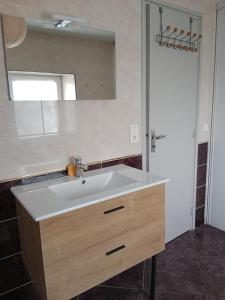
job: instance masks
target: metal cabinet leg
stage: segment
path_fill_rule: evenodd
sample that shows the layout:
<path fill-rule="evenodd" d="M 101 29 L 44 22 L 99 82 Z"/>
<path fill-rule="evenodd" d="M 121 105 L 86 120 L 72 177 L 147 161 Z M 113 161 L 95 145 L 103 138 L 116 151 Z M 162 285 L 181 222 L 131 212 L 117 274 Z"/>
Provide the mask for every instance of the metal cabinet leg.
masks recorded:
<path fill-rule="evenodd" d="M 151 266 L 152 264 L 151 273 L 151 281 L 150 296 L 150 300 L 155 300 L 155 296 L 156 284 L 156 255 L 152 257 L 152 261 Z"/>

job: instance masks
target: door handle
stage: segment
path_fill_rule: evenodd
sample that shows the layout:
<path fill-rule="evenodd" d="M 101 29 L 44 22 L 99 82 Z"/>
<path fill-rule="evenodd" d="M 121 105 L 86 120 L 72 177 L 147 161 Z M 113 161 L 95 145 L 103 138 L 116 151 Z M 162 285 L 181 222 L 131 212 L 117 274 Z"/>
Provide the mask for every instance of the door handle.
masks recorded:
<path fill-rule="evenodd" d="M 163 139 L 167 137 L 166 135 L 157 135 L 159 136 L 155 136 L 155 140 L 158 140 Z"/>
<path fill-rule="evenodd" d="M 168 136 L 164 135 L 156 135 L 155 130 L 152 130 L 151 135 L 151 151 L 153 154 L 156 150 L 156 141 L 163 139 L 164 139 Z"/>

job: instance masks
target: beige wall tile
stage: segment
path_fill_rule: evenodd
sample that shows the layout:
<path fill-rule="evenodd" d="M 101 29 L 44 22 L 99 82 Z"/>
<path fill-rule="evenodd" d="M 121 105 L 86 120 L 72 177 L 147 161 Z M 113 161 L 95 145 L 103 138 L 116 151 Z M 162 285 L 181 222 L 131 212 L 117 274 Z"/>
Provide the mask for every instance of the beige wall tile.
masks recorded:
<path fill-rule="evenodd" d="M 14 108 L 14 114 L 16 126 L 17 136 L 23 137 L 24 136 L 39 135 L 43 135 L 44 133 L 43 123 L 42 112 L 42 106 L 41 102 L 37 101 L 37 102 L 28 101 L 24 101 L 20 102 L 15 102 L 10 104 L 15 107 Z"/>
<path fill-rule="evenodd" d="M 90 164 L 88 163 L 98 162 L 102 160 L 101 151 L 101 146 L 100 131 L 98 130 L 91 130 L 89 131 L 79 132 L 74 136 L 75 146 L 75 155 L 81 156 L 84 162 Z"/>
<path fill-rule="evenodd" d="M 74 131 L 76 130 L 75 109 L 75 102 L 73 101 L 43 101 L 42 104 L 43 111 L 44 129 L 45 134 L 50 134 L 65 133 L 69 132 Z"/>
<path fill-rule="evenodd" d="M 75 144 L 74 139 L 72 134 L 67 134 L 63 133 L 65 134 L 58 134 L 46 135 L 45 138 L 46 151 L 47 165 L 47 170 L 50 171 L 54 171 L 62 169 L 66 169 L 65 168 L 69 161 L 69 157 L 74 154 L 75 148 L 74 150 Z"/>
<path fill-rule="evenodd" d="M 0 107 L 0 137 L 17 136 L 17 129 L 16 125 L 15 114 L 14 105 L 8 101 L 2 101 Z"/>
<path fill-rule="evenodd" d="M 125 102 L 126 101 L 121 102 L 117 101 L 116 103 L 112 101 L 105 102 L 100 103 L 100 120 L 101 128 L 110 130 L 111 129 L 121 127 L 126 125 L 127 127 L 132 124 L 138 124 L 141 129 L 140 117 L 141 113 L 141 107 L 134 98 L 130 98 L 129 103 Z M 128 136 L 124 137 L 127 138 Z"/>
<path fill-rule="evenodd" d="M 0 140 L 0 150 L 1 148 L 0 163 L 1 168 L 0 177 L 0 181 L 8 179 L 23 177 L 30 175 L 38 174 L 46 172 L 46 152 L 44 140 L 44 136 L 29 136 L 31 137 L 15 138 L 16 137 L 8 138 L 2 137 Z"/>
<path fill-rule="evenodd" d="M 0 108 L 0 136 L 9 137 L 18 137 L 34 135 L 44 135 L 43 123 L 41 102 L 12 102 L 6 101 L 1 103 Z"/>
<path fill-rule="evenodd" d="M 85 100 L 86 101 L 77 101 L 75 104 L 75 112 L 76 130 L 78 134 L 80 132 L 99 131 L 100 127 L 100 103 L 103 102 L 108 102 L 108 100 L 106 101 L 92 101 L 94 100 L 89 101 Z M 112 101 L 115 103 L 115 100 Z"/>
<path fill-rule="evenodd" d="M 47 167 L 48 171 L 55 170 L 65 169 L 70 160 L 71 157 L 76 156 L 81 156 L 85 164 L 86 163 L 90 163 L 95 162 L 100 160 L 100 144 L 99 131 L 94 131 L 79 133 L 68 133 L 52 135 L 46 135 L 45 139 L 47 154 Z"/>
<path fill-rule="evenodd" d="M 120 127 L 109 130 L 102 129 L 101 134 L 101 156 L 102 160 L 106 160 L 115 158 L 116 157 L 121 157 L 125 156 L 134 155 L 138 153 L 141 153 L 141 149 L 140 144 L 130 144 L 129 137 L 129 127 L 127 126 L 125 127 Z"/>

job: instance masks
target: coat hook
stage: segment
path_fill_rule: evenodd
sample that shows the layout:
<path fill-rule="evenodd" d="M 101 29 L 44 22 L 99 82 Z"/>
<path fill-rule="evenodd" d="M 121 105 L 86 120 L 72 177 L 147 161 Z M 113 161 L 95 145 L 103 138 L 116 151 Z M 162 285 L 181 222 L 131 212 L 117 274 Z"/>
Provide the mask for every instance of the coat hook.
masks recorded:
<path fill-rule="evenodd" d="M 171 30 L 171 26 L 169 24 L 166 28 L 166 30 L 161 33 L 161 41 L 159 43 L 160 46 L 165 46 L 166 44 L 166 42 L 163 42 L 163 35 L 164 35 Z"/>
<path fill-rule="evenodd" d="M 195 33 L 194 32 L 192 36 L 192 30 L 190 36 L 189 46 L 187 50 L 187 51 L 192 52 L 193 52 L 193 48 L 195 48 L 195 44 L 193 43 L 193 39 L 196 38 L 197 34 Z"/>
<path fill-rule="evenodd" d="M 162 35 L 169 31 L 170 31 L 171 27 L 169 24 L 164 32 L 162 32 Z"/>
<path fill-rule="evenodd" d="M 193 52 L 197 52 L 199 48 L 199 41 L 202 37 L 201 33 L 200 35 L 199 33 L 198 37 L 196 33 L 197 38 L 192 42 L 196 45 L 193 47 Z"/>
<path fill-rule="evenodd" d="M 187 32 L 186 36 L 184 36 L 183 40 L 187 38 L 188 36 L 190 39 L 191 33 L 192 32 Z"/>
<path fill-rule="evenodd" d="M 199 36 L 194 40 L 192 41 L 195 42 L 199 41 L 202 37 L 202 35 L 200 33 Z M 197 37 L 197 34 L 196 35 Z"/>
<path fill-rule="evenodd" d="M 176 49 L 180 47 L 178 46 L 180 45 L 176 44 L 176 40 L 181 36 L 184 34 L 184 30 L 182 30 L 174 37 L 174 41 L 173 48 Z"/>
<path fill-rule="evenodd" d="M 173 31 L 167 36 L 167 41 L 166 46 L 169 48 L 173 46 L 173 44 L 169 43 L 169 39 L 172 38 L 172 34 L 173 36 L 176 32 L 177 34 L 178 29 L 175 27 Z"/>
<path fill-rule="evenodd" d="M 187 42 L 188 41 L 187 38 L 191 36 L 191 32 L 187 32 L 187 34 L 180 40 L 180 44 L 178 48 L 180 49 L 178 50 L 186 50 L 187 48 L 187 46 L 182 46 L 183 42 Z"/>

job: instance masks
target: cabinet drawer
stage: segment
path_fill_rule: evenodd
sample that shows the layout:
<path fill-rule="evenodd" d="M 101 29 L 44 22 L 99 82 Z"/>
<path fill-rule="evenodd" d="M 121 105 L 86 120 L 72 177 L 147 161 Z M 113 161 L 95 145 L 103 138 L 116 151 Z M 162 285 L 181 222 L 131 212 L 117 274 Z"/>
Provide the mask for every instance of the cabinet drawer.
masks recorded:
<path fill-rule="evenodd" d="M 40 222 L 40 227 L 42 246 L 42 250 L 44 254 L 44 264 L 47 265 L 57 262 L 88 248 L 134 229 L 149 223 L 155 223 L 155 221 L 164 219 L 164 185 L 160 185 L 155 187 L 143 190 L 110 200 L 59 216 Z"/>
<path fill-rule="evenodd" d="M 45 274 L 45 280 L 47 285 L 48 297 L 49 300 L 67 300 L 80 294 L 88 289 L 95 286 L 137 264 L 163 250 L 164 250 L 164 220 L 161 219 L 135 229 L 119 236 L 109 239 L 99 244 L 86 249 L 74 256 L 69 256 L 63 260 L 50 265 L 44 266 Z"/>

